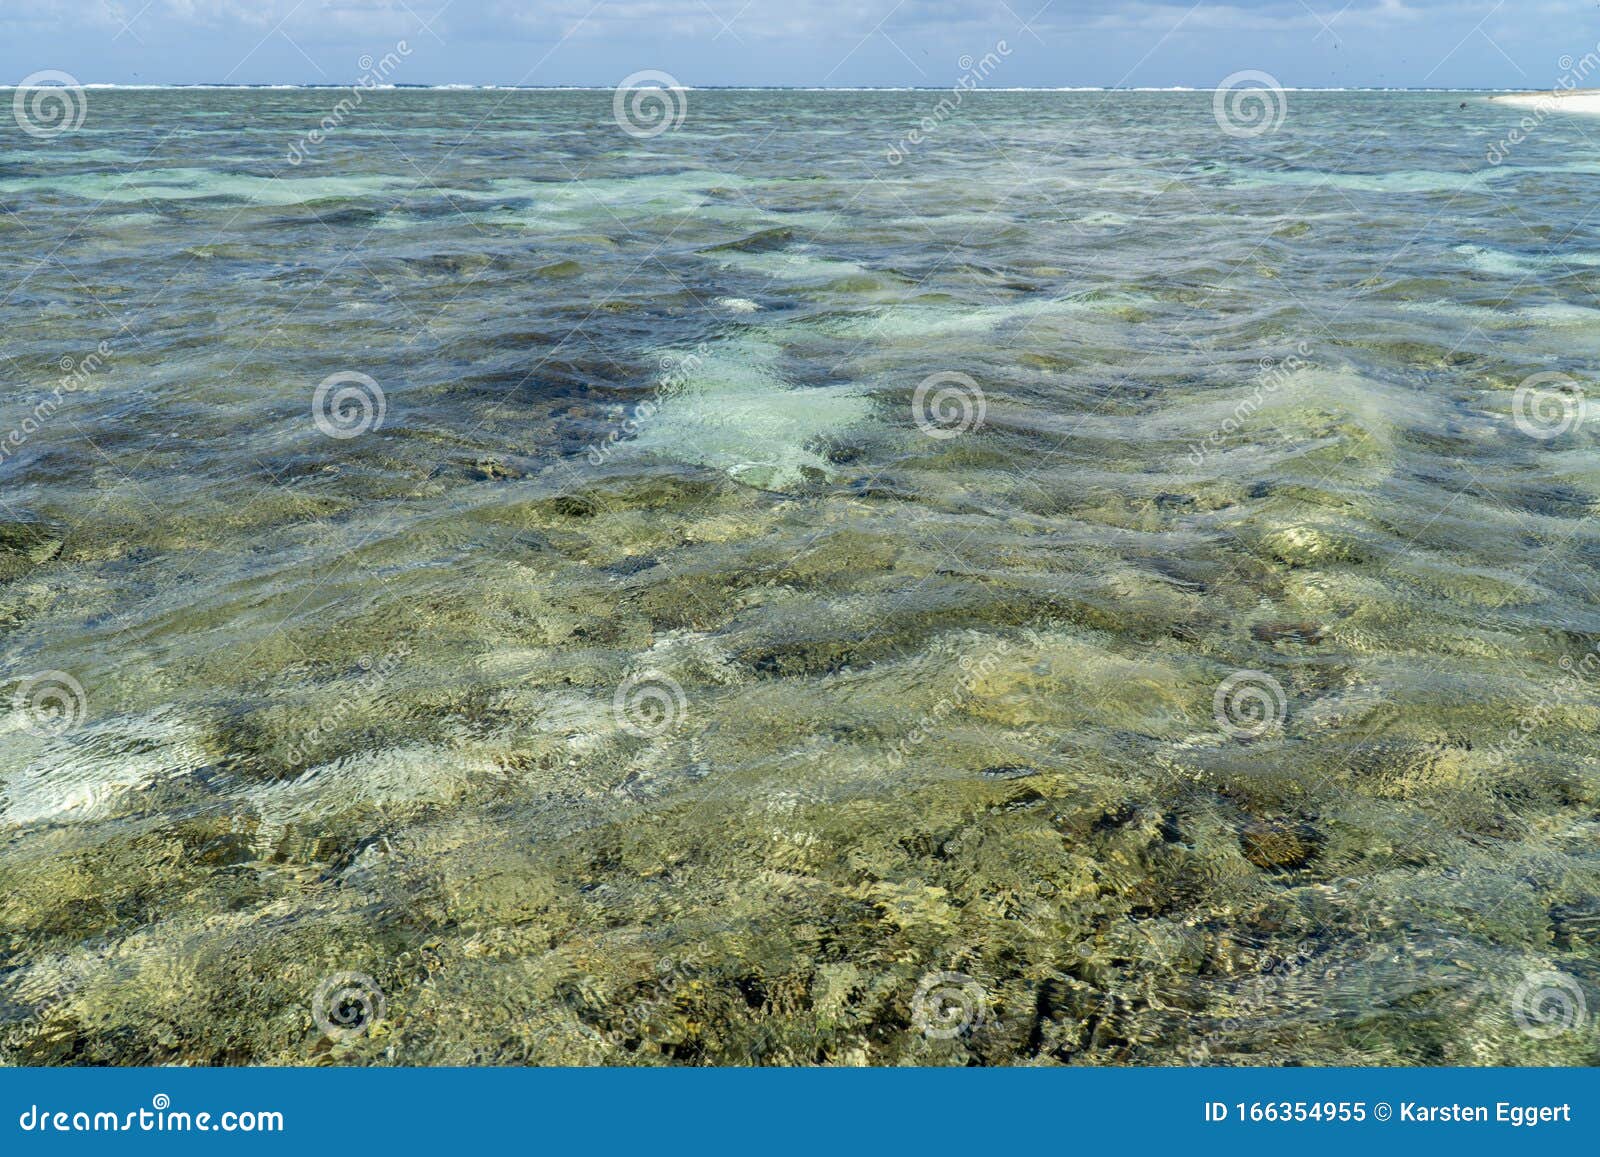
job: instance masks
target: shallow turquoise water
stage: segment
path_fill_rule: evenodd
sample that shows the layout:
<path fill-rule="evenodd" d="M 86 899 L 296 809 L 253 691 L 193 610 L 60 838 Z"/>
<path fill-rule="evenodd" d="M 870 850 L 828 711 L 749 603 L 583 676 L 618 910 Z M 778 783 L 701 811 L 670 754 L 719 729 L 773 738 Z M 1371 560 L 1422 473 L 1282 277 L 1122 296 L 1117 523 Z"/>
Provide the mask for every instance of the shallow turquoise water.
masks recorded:
<path fill-rule="evenodd" d="M 83 127 L 50 141 L 8 136 L 0 155 L 6 329 L 0 414 L 0 668 L 16 691 L 0 751 L 0 996 L 9 1058 L 39 1062 L 646 1063 L 1589 1063 L 1595 1059 L 1597 804 L 1597 433 L 1580 406 L 1600 349 L 1599 121 L 1550 116 L 1498 165 L 1485 158 L 1522 115 L 1472 94 L 1287 94 L 1281 127 L 1254 138 L 1220 132 L 1210 94 L 975 93 L 907 149 L 938 93 L 691 92 L 679 127 L 644 139 L 619 128 L 610 93 L 381 91 L 309 149 L 333 92 L 90 92 Z M 352 1035 L 318 1023 L 330 978 L 353 973 L 381 994 Z M 928 993 L 954 992 L 957 1032 L 929 1031 Z"/>

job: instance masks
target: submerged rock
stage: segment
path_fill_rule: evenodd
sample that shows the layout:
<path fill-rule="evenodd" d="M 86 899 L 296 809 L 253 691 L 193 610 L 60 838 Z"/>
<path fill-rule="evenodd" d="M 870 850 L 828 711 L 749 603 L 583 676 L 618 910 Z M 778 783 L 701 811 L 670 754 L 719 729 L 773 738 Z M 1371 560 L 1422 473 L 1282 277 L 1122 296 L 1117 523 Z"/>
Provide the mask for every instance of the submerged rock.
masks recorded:
<path fill-rule="evenodd" d="M 1240 833 L 1240 845 L 1246 858 L 1257 867 L 1271 871 L 1284 871 L 1307 867 L 1316 854 L 1321 839 L 1311 824 L 1282 821 L 1257 821 L 1246 826 Z"/>
<path fill-rule="evenodd" d="M 1251 628 L 1252 637 L 1260 641 L 1270 643 L 1290 642 L 1305 645 L 1315 645 L 1323 642 L 1324 636 L 1323 629 L 1314 623 L 1304 622 L 1282 623 L 1259 623 Z"/>
<path fill-rule="evenodd" d="M 64 531 L 44 522 L 30 521 L 0 521 L 0 581 L 15 578 L 52 559 L 61 552 L 66 536 Z"/>
<path fill-rule="evenodd" d="M 0 553 L 19 554 L 36 563 L 44 561 L 58 552 L 65 535 L 64 530 L 48 523 L 37 521 L 0 521 Z"/>
<path fill-rule="evenodd" d="M 707 247 L 700 251 L 708 253 L 727 252 L 763 252 L 782 248 L 794 238 L 794 229 L 786 227 L 776 227 L 759 231 L 737 240 Z"/>

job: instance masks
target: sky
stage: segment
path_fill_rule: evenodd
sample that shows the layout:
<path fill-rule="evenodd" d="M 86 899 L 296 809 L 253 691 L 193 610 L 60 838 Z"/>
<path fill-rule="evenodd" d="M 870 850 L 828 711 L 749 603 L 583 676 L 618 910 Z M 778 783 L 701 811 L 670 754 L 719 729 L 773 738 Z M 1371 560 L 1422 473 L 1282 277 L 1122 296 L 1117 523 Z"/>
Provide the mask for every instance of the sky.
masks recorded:
<path fill-rule="evenodd" d="M 975 62 L 993 53 L 1000 62 L 983 80 L 984 87 L 1179 86 L 1210 88 L 1240 70 L 1260 70 L 1289 87 L 1363 86 L 1549 88 L 1588 53 L 1600 57 L 1600 4 L 1595 0 L 1176 0 L 484 0 L 22 0 L 0 6 L 0 84 L 16 84 L 50 69 L 82 83 L 354 84 L 387 56 L 398 62 L 382 78 L 400 84 L 588 85 L 606 88 L 648 69 L 686 85 L 953 86 Z"/>

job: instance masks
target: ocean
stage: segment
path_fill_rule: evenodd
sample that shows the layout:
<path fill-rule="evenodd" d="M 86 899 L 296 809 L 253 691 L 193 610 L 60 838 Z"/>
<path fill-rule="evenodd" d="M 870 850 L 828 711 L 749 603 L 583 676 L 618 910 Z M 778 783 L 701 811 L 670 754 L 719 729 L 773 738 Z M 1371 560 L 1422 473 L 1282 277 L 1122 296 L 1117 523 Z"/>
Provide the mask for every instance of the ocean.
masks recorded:
<path fill-rule="evenodd" d="M 1506 108 L 1477 93 L 1149 92 L 87 90 L 62 124 L 0 136 L 4 317 L 0 384 L 0 1059 L 18 1064 L 1592 1064 L 1599 1058 L 1586 1000 L 1600 986 L 1600 430 L 1583 408 L 1600 351 L 1600 120 Z"/>

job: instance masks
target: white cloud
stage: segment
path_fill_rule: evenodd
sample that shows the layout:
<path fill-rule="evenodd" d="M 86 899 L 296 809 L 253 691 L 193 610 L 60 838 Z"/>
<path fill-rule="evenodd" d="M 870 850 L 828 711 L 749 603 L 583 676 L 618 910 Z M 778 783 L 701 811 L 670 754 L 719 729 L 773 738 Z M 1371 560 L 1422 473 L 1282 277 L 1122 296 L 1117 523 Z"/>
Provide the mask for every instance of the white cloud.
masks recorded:
<path fill-rule="evenodd" d="M 1447 12 L 1487 14 L 1493 3 L 1456 0 L 1356 0 L 1343 11 L 1331 0 L 1249 3 L 1167 3 L 1132 0 L 1056 0 L 1034 19 L 1041 0 L 748 0 L 543 0 L 535 5 L 511 0 L 154 0 L 146 6 L 137 0 L 33 0 L 0 11 L 0 29 L 73 27 L 114 32 L 130 24 L 136 32 L 253 32 L 260 37 L 280 28 L 292 34 L 341 39 L 357 36 L 394 36 L 423 31 L 425 21 L 442 37 L 493 38 L 515 33 L 537 38 L 579 33 L 633 40 L 667 37 L 727 36 L 770 39 L 864 35 L 880 25 L 889 32 L 1016 26 L 1025 15 L 1037 29 L 1167 29 L 1182 19 L 1186 28 L 1284 30 L 1321 27 L 1313 8 L 1336 28 L 1369 29 L 1398 26 Z M 1577 13 L 1576 4 L 1541 5 Z"/>

